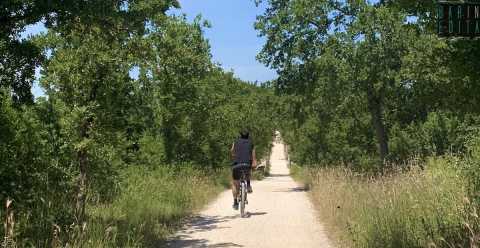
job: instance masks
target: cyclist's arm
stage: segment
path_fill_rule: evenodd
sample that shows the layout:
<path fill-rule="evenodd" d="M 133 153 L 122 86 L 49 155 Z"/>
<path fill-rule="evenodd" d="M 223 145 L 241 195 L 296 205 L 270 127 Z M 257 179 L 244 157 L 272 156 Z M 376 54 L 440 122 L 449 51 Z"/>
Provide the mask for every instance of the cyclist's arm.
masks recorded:
<path fill-rule="evenodd" d="M 234 153 L 234 143 L 233 143 L 231 148 L 230 151 L 230 155 L 231 159 L 234 159 L 235 154 Z"/>

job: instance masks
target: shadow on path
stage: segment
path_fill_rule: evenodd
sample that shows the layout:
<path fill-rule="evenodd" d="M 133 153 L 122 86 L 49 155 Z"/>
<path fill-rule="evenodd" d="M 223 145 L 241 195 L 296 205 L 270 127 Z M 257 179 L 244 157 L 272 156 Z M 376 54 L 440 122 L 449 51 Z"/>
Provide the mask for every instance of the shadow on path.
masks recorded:
<path fill-rule="evenodd" d="M 223 223 L 233 219 L 237 218 L 237 216 L 207 216 L 197 215 L 199 216 L 194 216 L 190 218 L 186 225 L 180 230 L 184 232 L 185 233 L 192 233 L 196 232 L 209 231 L 215 229 L 219 229 L 218 225 L 219 223 Z M 222 227 L 225 228 L 231 228 L 229 227 Z"/>
<path fill-rule="evenodd" d="M 249 218 L 253 216 L 265 215 L 268 213 L 266 212 L 247 212 L 247 213 L 245 217 L 245 218 Z"/>
<path fill-rule="evenodd" d="M 230 243 L 224 243 L 210 244 L 209 240 L 203 239 L 191 239 L 191 235 L 198 232 L 207 232 L 216 229 L 226 229 L 232 227 L 219 227 L 218 224 L 223 223 L 236 218 L 241 218 L 237 215 L 233 216 L 204 216 L 200 215 L 191 217 L 178 234 L 170 239 L 165 243 L 165 247 L 177 248 L 190 247 L 206 248 L 207 247 L 211 248 L 230 247 L 244 247 L 244 246 L 237 244 L 229 242 Z M 254 216 L 266 215 L 268 212 L 247 212 L 246 218 L 250 218 Z"/>
<path fill-rule="evenodd" d="M 206 247 L 244 247 L 237 244 L 232 243 L 228 243 L 208 244 L 208 240 L 204 239 L 190 239 L 193 238 L 189 235 L 200 232 L 207 232 L 216 229 L 226 229 L 232 227 L 219 227 L 218 224 L 226 222 L 233 219 L 237 218 L 237 216 L 212 216 L 199 215 L 191 217 L 187 220 L 184 226 L 180 230 L 178 234 L 166 241 L 164 247 L 180 248 L 185 247 L 197 247 L 201 248 Z"/>
<path fill-rule="evenodd" d="M 179 248 L 187 248 L 185 247 L 192 248 L 211 248 L 232 247 L 245 247 L 242 245 L 237 244 L 229 242 L 227 243 L 208 244 L 208 240 L 204 239 L 194 239 L 190 240 L 177 240 L 170 242 L 172 243 L 167 243 L 166 247 Z"/>
<path fill-rule="evenodd" d="M 291 192 L 289 193 L 301 192 L 305 192 L 309 191 L 309 188 L 307 187 L 302 187 L 301 186 L 297 187 L 291 188 L 279 190 L 272 191 L 278 193 L 286 193 L 284 192 L 288 193 Z"/>

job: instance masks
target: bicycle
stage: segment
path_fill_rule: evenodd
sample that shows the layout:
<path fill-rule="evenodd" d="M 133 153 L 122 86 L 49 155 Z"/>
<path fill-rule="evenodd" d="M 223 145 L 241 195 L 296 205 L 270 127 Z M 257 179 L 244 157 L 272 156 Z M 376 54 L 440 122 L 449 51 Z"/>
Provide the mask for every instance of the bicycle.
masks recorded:
<path fill-rule="evenodd" d="M 248 195 L 247 188 L 247 183 L 250 167 L 241 167 L 240 174 L 239 187 L 239 191 L 237 194 L 237 201 L 239 204 L 240 214 L 243 219 L 246 215 L 245 214 L 245 205 L 248 204 L 247 193 Z"/>
<path fill-rule="evenodd" d="M 248 176 L 251 169 L 251 167 L 249 166 L 242 166 L 240 170 L 239 191 L 237 194 L 237 202 L 238 202 L 240 206 L 239 207 L 241 217 L 243 218 L 247 216 L 245 212 L 245 207 L 248 203 L 247 194 L 248 196 L 247 184 Z M 255 169 L 256 170 L 264 170 L 265 168 L 264 166 L 260 166 Z"/>

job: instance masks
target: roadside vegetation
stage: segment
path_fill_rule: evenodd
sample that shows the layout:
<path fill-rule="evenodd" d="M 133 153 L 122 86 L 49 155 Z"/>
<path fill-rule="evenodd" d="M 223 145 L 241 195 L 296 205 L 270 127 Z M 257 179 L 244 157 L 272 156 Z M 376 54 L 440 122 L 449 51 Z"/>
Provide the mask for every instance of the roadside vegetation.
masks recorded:
<path fill-rule="evenodd" d="M 327 226 L 330 235 L 339 247 L 475 247 L 479 245 L 480 226 L 480 219 L 478 215 L 478 205 L 469 193 L 468 175 L 463 174 L 466 164 L 454 157 L 444 158 L 431 158 L 423 165 L 426 169 L 420 170 L 417 164 L 410 164 L 414 167 L 404 171 L 393 170 L 381 176 L 369 175 L 356 172 L 349 168 L 340 167 L 310 168 L 296 168 L 297 178 L 307 185 L 322 222 Z"/>
<path fill-rule="evenodd" d="M 478 168 L 480 113 L 480 59 L 480 41 L 472 39 L 455 39 L 439 38 L 436 34 L 436 1 L 373 1 L 257 0 L 268 6 L 264 13 L 257 18 L 256 29 L 267 40 L 258 58 L 279 73 L 279 78 L 271 83 L 280 97 L 278 105 L 280 131 L 289 148 L 289 156 L 295 166 L 291 168 L 297 179 L 305 182 L 311 189 L 311 195 L 333 239 L 347 247 L 478 247 L 480 238 L 478 217 L 480 176 Z"/>
<path fill-rule="evenodd" d="M 104 247 L 161 247 L 166 238 L 174 232 L 181 224 L 185 217 L 198 210 L 226 188 L 229 184 L 229 173 L 228 169 L 206 170 L 200 170 L 194 166 L 176 167 L 163 166 L 149 170 L 142 168 L 131 168 L 123 173 L 122 190 L 119 196 L 112 201 L 104 204 L 99 203 L 91 205 L 88 211 L 91 215 L 85 236 L 86 238 L 73 246 Z"/>
<path fill-rule="evenodd" d="M 166 14 L 169 9 L 180 7 L 177 1 L 126 1 L 69 1 L 1 1 L 0 6 L 0 125 L 0 210 L 2 246 L 9 247 L 156 247 L 187 216 L 201 207 L 225 187 L 227 178 L 225 168 L 229 166 L 229 149 L 241 128 L 250 128 L 259 157 L 267 156 L 274 130 L 271 107 L 275 101 L 273 91 L 267 87 L 241 81 L 212 61 L 209 44 L 202 33 L 209 24 L 199 17 L 189 23 L 185 17 Z M 48 30 L 44 33 L 23 39 L 19 36 L 26 26 L 42 22 Z M 31 89 L 34 82 L 44 88 L 45 94 L 34 99 Z"/>

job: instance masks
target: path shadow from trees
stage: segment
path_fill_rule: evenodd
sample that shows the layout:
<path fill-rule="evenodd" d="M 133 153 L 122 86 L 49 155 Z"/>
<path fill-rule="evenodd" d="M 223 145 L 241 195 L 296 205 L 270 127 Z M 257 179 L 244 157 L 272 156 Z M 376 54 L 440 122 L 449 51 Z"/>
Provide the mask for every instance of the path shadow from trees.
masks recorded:
<path fill-rule="evenodd" d="M 183 227 L 179 230 L 178 234 L 166 241 L 162 247 L 178 248 L 189 247 L 201 248 L 208 247 L 214 248 L 227 247 L 245 247 L 241 245 L 229 242 L 230 243 L 226 243 L 208 244 L 209 240 L 203 239 L 191 239 L 191 235 L 198 232 L 205 232 L 210 231 L 216 229 L 220 229 L 232 228 L 230 227 L 219 227 L 218 224 L 230 221 L 237 218 L 242 218 L 238 215 L 228 216 L 210 216 L 198 215 L 190 218 Z M 266 212 L 247 212 L 246 218 L 251 218 L 255 216 L 265 215 L 269 213 Z"/>
<path fill-rule="evenodd" d="M 199 232 L 207 232 L 215 229 L 226 228 L 231 228 L 229 227 L 219 227 L 218 224 L 226 222 L 233 219 L 237 218 L 237 216 L 214 216 L 196 215 L 186 220 L 183 226 L 179 231 L 178 234 L 168 239 L 162 247 L 182 248 L 183 247 L 197 247 L 201 248 L 206 247 L 244 247 L 237 244 L 232 243 L 228 243 L 208 244 L 208 240 L 204 239 L 191 239 L 190 235 Z"/>
<path fill-rule="evenodd" d="M 202 232 L 220 228 L 218 226 L 219 223 L 223 223 L 233 219 L 237 218 L 237 216 L 208 216 L 198 215 L 192 217 L 188 219 L 188 221 L 180 230 L 180 232 L 190 234 L 196 232 Z M 222 228 L 226 228 L 228 227 L 224 227 Z"/>
<path fill-rule="evenodd" d="M 231 247 L 245 247 L 242 245 L 237 244 L 229 242 L 227 243 L 208 244 L 208 240 L 204 239 L 192 239 L 190 240 L 177 240 L 169 244 L 168 245 L 168 242 L 166 247 L 175 248 L 187 248 L 185 247 L 192 248 L 212 248 Z"/>

